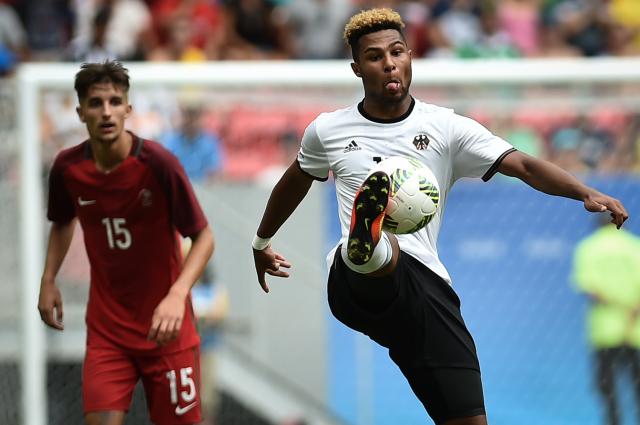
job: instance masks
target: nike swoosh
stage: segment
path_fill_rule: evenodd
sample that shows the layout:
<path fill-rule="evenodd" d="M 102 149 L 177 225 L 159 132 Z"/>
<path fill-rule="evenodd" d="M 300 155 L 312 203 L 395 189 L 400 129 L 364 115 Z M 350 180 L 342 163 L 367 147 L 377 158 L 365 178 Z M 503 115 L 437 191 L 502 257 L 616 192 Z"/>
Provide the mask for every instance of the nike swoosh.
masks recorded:
<path fill-rule="evenodd" d="M 85 206 L 92 205 L 96 203 L 96 200 L 84 200 L 80 197 L 78 197 L 78 204 L 81 206 Z"/>
<path fill-rule="evenodd" d="M 190 410 L 195 406 L 197 402 L 192 402 L 192 403 L 184 407 L 176 406 L 175 411 L 175 412 L 177 416 L 181 416 L 188 412 Z"/>

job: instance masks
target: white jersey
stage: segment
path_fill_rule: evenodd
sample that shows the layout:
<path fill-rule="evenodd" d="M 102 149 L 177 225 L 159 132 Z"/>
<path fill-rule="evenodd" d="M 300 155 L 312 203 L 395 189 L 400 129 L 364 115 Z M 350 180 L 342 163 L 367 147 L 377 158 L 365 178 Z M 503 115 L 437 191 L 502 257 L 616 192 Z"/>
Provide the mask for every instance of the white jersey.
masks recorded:
<path fill-rule="evenodd" d="M 297 159 L 302 170 L 318 180 L 327 180 L 330 170 L 335 180 L 342 236 L 337 246 L 347 240 L 350 224 L 351 212 L 355 194 L 376 163 L 391 156 L 402 156 L 415 159 L 425 164 L 434 173 L 440 188 L 440 198 L 437 213 L 426 227 L 415 233 L 397 236 L 400 249 L 414 257 L 451 284 L 450 276 L 438 256 L 436 243 L 442 220 L 448 193 L 454 182 L 463 177 L 481 177 L 486 181 L 494 174 L 501 159 L 514 149 L 509 143 L 493 134 L 474 120 L 455 114 L 453 110 L 428 104 L 415 100 L 405 115 L 393 121 L 383 121 L 368 116 L 360 103 L 347 108 L 320 115 L 306 128 Z M 336 247 L 328 255 L 327 261 L 330 266 Z"/>

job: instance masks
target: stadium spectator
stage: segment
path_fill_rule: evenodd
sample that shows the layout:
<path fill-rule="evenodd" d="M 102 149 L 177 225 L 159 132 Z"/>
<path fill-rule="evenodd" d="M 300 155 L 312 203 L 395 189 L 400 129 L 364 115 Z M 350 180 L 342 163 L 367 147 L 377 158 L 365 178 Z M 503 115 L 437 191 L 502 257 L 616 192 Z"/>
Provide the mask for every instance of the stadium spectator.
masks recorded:
<path fill-rule="evenodd" d="M 106 41 L 107 28 L 111 18 L 112 10 L 112 6 L 107 4 L 99 7 L 93 20 L 93 25 L 88 38 L 78 37 L 74 38 L 71 42 L 68 50 L 67 59 L 78 62 L 102 62 L 106 60 L 114 60 L 119 59 L 115 53 L 108 48 Z"/>
<path fill-rule="evenodd" d="M 581 172 L 585 171 L 585 165 L 580 158 L 580 147 L 582 140 L 582 132 L 580 120 L 576 119 L 566 123 L 553 130 L 550 136 L 550 159 L 557 165 L 571 172 Z"/>
<path fill-rule="evenodd" d="M 195 183 L 206 183 L 221 174 L 223 162 L 219 139 L 204 128 L 202 124 L 203 106 L 200 101 L 189 100 L 181 103 L 180 124 L 176 130 L 170 131 L 161 138 L 161 142 L 177 157 L 191 181 Z"/>
<path fill-rule="evenodd" d="M 76 9 L 77 16 L 75 38 L 79 40 L 90 40 L 94 32 L 93 25 L 96 16 L 100 10 L 106 8 L 110 9 L 104 35 L 104 49 L 111 54 L 121 60 L 144 60 L 147 51 L 155 47 L 157 42 L 152 29 L 152 17 L 148 7 L 144 1 L 140 0 L 88 0 L 78 2 Z"/>
<path fill-rule="evenodd" d="M 345 37 L 353 52 L 352 72 L 363 81 L 364 100 L 349 107 L 321 115 L 308 126 L 302 139 L 299 154 L 273 189 L 252 244 L 257 279 L 264 292 L 270 291 L 265 276 L 288 277 L 289 261 L 271 248 L 271 239 L 306 196 L 314 180 L 326 181 L 331 173 L 335 182 L 342 239 L 329 255 L 328 300 L 333 315 L 347 326 L 366 335 L 388 350 L 390 358 L 396 363 L 430 416 L 439 425 L 486 425 L 483 391 L 475 345 L 460 313 L 460 301 L 451 286 L 451 280 L 438 255 L 436 245 L 444 204 L 425 228 L 411 234 L 397 235 L 381 231 L 391 188 L 391 178 L 385 171 L 371 171 L 377 162 L 392 156 L 405 156 L 429 167 L 438 181 L 440 202 L 446 199 L 449 189 L 459 178 L 472 177 L 488 180 L 496 173 L 518 178 L 540 192 L 581 201 L 588 212 L 608 211 L 619 228 L 629 216 L 620 202 L 587 186 L 559 167 L 520 152 L 476 122 L 439 107 L 415 99 L 409 93 L 411 78 L 411 55 L 402 33 L 403 24 L 400 15 L 388 9 L 372 9 L 354 15 L 345 28 Z"/>
<path fill-rule="evenodd" d="M 620 56 L 635 56 L 640 54 L 640 6 L 636 0 L 613 0 L 609 2 L 608 11 L 613 23 L 613 28 L 611 32 L 611 38 L 608 47 L 613 54 Z"/>
<path fill-rule="evenodd" d="M 222 49 L 224 59 L 290 59 L 295 57 L 296 51 L 286 9 L 275 0 L 222 0 L 224 15 L 225 34 L 223 38 Z"/>
<path fill-rule="evenodd" d="M 630 161 L 629 169 L 637 173 L 640 173 L 640 113 L 635 113 L 630 117 L 630 121 L 626 130 L 626 134 L 625 153 L 625 158 Z"/>
<path fill-rule="evenodd" d="M 598 1 L 584 0 L 559 0 L 543 5 L 542 14 L 545 23 L 557 26 L 569 44 L 574 46 L 580 50 L 584 56 L 590 57 L 603 55 L 608 53 L 608 41 L 612 22 L 604 4 Z"/>
<path fill-rule="evenodd" d="M 0 0 L 0 77 L 9 74 L 16 66 L 20 62 L 28 58 L 28 49 L 26 32 L 15 10 L 7 2 L 7 0 Z"/>
<path fill-rule="evenodd" d="M 204 49 L 198 46 L 194 41 L 193 37 L 194 27 L 189 17 L 185 15 L 178 15 L 176 14 L 168 25 L 166 37 L 168 37 L 164 42 L 148 53 L 147 59 L 151 61 L 168 61 L 191 62 L 202 62 L 207 60 L 207 55 Z"/>
<path fill-rule="evenodd" d="M 568 44 L 562 32 L 557 26 L 544 21 L 543 20 L 538 30 L 539 41 L 538 44 L 538 51 L 532 56 L 543 58 L 545 57 L 550 58 L 556 57 L 557 58 L 564 57 L 568 58 L 581 56 L 582 52 L 574 46 Z"/>
<path fill-rule="evenodd" d="M 499 26 L 513 43 L 516 49 L 524 56 L 531 56 L 537 53 L 538 49 L 539 35 L 539 16 L 540 0 L 502 0 L 497 2 Z"/>
<path fill-rule="evenodd" d="M 217 2 L 206 0 L 160 0 L 155 2 L 152 9 L 155 31 L 162 47 L 171 53 L 177 49 L 182 50 L 181 46 L 188 46 L 186 54 L 182 52 L 170 54 L 170 58 L 178 56 L 178 60 L 190 60 L 194 58 L 203 54 L 208 60 L 215 60 L 220 58 L 220 50 L 224 28 L 223 18 L 221 9 Z M 189 27 L 188 34 L 184 27 L 186 21 Z"/>
<path fill-rule="evenodd" d="M 504 139 L 509 141 L 517 150 L 537 158 L 546 158 L 546 154 L 543 140 L 540 134 L 528 123 L 517 119 L 517 117 L 507 115 L 497 122 L 492 128 L 496 128 L 496 134 L 500 134 Z"/>
<path fill-rule="evenodd" d="M 79 103 L 77 112 L 89 135 L 89 139 L 58 154 L 49 175 L 49 200 L 47 216 L 52 222 L 38 305 L 42 321 L 53 329 L 64 330 L 62 297 L 55 280 L 69 247 L 77 220 L 81 223 L 91 268 L 91 278 L 86 317 L 87 332 L 85 357 L 83 367 L 83 399 L 85 418 L 87 425 L 122 425 L 138 379 L 143 381 L 152 423 L 194 424 L 201 422 L 199 344 L 189 291 L 202 272 L 213 251 L 213 236 L 186 175 L 177 160 L 156 142 L 142 139 L 125 129 L 125 122 L 132 110 L 128 100 L 129 79 L 127 70 L 115 61 L 99 64 L 83 64 L 74 81 Z M 192 240 L 191 250 L 184 260 L 180 254 L 178 233 Z"/>
<path fill-rule="evenodd" d="M 476 4 L 471 0 L 452 0 L 450 8 L 438 16 L 431 30 L 431 39 L 434 44 L 434 49 L 430 52 L 430 56 L 439 57 L 453 57 L 457 56 L 460 50 L 475 45 L 481 37 L 482 30 L 479 18 L 476 12 Z"/>
<path fill-rule="evenodd" d="M 509 33 L 502 29 L 500 25 L 496 8 L 490 1 L 482 5 L 479 9 L 480 28 L 481 30 L 475 43 L 469 43 L 464 45 L 459 48 L 457 56 L 463 58 L 512 58 L 520 56 L 520 52 L 513 42 Z"/>
<path fill-rule="evenodd" d="M 201 338 L 201 376 L 202 380 L 201 395 L 203 418 L 202 425 L 214 425 L 220 403 L 220 396 L 217 384 L 217 352 L 222 342 L 222 328 L 227 316 L 229 307 L 229 295 L 226 286 L 217 281 L 209 263 L 205 270 L 210 272 L 204 273 L 192 289 L 192 295 L 194 311 L 198 321 L 198 328 Z M 191 243 L 189 239 L 182 239 L 182 251 L 185 259 L 191 247 Z"/>
<path fill-rule="evenodd" d="M 640 238 L 623 229 L 618 230 L 608 222 L 608 215 L 602 215 L 597 230 L 579 242 L 574 253 L 573 274 L 576 289 L 589 297 L 590 304 L 587 322 L 589 340 L 594 352 L 593 359 L 596 385 L 604 405 L 607 425 L 618 425 L 623 424 L 616 387 L 616 379 L 617 371 L 628 370 L 635 393 L 636 409 L 640 409 Z"/>
<path fill-rule="evenodd" d="M 341 42 L 340 32 L 349 15 L 350 7 L 347 2 L 340 0 L 299 0 L 290 2 L 284 6 L 287 15 L 287 19 L 293 35 L 292 39 L 295 46 L 295 59 L 335 59 L 343 56 L 343 46 Z"/>
<path fill-rule="evenodd" d="M 24 0 L 16 2 L 16 8 L 20 16 L 27 34 L 28 44 L 31 60 L 57 60 L 62 57 L 72 37 L 73 19 L 73 12 L 69 0 Z"/>
<path fill-rule="evenodd" d="M 222 327 L 227 316 L 229 305 L 228 289 L 219 282 L 202 278 L 194 287 L 192 292 L 195 312 L 198 319 L 201 342 L 202 357 L 201 361 L 202 387 L 201 393 L 203 416 L 205 420 L 202 425 L 214 425 L 216 416 L 219 410 L 220 398 L 217 382 L 217 352 L 222 342 Z"/>
<path fill-rule="evenodd" d="M 399 3 L 395 8 L 404 20 L 406 25 L 406 31 L 407 43 L 413 47 L 412 50 L 415 58 L 425 57 L 432 47 L 429 32 L 429 28 L 433 21 L 431 0 L 427 1 L 404 1 Z"/>
<path fill-rule="evenodd" d="M 581 135 L 581 140 L 579 149 L 581 161 L 587 166 L 589 170 L 601 170 L 607 168 L 612 168 L 607 164 L 616 163 L 616 149 L 617 145 L 614 134 L 605 127 L 601 126 L 589 119 L 585 117 L 580 125 Z"/>

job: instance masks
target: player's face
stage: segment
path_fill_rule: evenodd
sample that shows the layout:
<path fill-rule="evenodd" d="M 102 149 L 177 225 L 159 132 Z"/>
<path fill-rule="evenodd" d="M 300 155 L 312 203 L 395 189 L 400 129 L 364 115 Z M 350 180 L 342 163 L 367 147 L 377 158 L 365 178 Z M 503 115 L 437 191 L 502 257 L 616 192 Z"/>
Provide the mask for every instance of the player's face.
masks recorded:
<path fill-rule="evenodd" d="M 119 87 L 110 82 L 104 82 L 92 85 L 89 89 L 86 98 L 83 99 L 77 108 L 77 112 L 81 120 L 86 126 L 91 140 L 101 143 L 110 144 L 118 140 L 124 129 L 124 122 L 128 117 L 131 111 L 131 107 L 128 102 L 127 94 Z"/>
<path fill-rule="evenodd" d="M 407 98 L 412 76 L 411 61 L 411 53 L 400 33 L 392 29 L 387 29 L 364 35 L 359 40 L 358 61 L 351 64 L 354 73 L 362 79 L 366 97 L 370 100 L 395 103 L 403 101 Z"/>

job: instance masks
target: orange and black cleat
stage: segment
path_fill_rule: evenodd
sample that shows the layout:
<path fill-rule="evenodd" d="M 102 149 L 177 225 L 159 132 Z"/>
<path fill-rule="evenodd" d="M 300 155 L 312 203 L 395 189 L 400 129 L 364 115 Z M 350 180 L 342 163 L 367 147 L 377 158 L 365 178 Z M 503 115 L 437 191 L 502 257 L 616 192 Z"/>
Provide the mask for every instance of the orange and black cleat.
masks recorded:
<path fill-rule="evenodd" d="M 376 171 L 366 178 L 355 197 L 352 212 L 349 237 L 347 243 L 347 256 L 355 265 L 362 265 L 370 260 L 374 250 L 381 237 L 383 221 L 385 216 L 385 210 L 388 202 L 390 187 L 390 177 L 382 171 Z"/>

